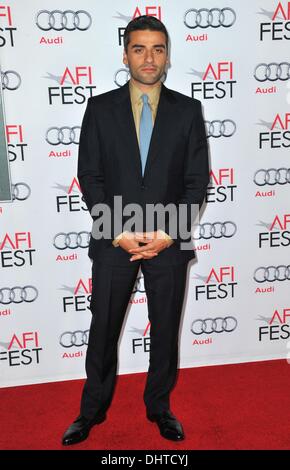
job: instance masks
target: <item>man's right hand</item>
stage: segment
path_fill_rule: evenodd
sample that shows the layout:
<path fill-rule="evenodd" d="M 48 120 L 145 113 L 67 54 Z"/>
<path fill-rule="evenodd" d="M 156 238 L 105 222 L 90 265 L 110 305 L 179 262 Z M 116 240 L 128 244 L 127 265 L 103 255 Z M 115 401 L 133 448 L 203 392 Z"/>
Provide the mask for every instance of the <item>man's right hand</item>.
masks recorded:
<path fill-rule="evenodd" d="M 127 232 L 122 235 L 122 237 L 119 241 L 119 246 L 126 251 L 129 252 L 130 249 L 132 249 L 136 248 L 140 246 L 138 242 L 137 242 L 135 238 L 135 234 L 130 232 Z M 137 259 L 151 259 L 158 255 L 158 253 L 154 251 L 150 250 L 145 250 L 147 251 L 142 251 L 142 254 L 139 254 L 137 258 L 136 254 L 135 256 L 131 255 L 130 261 L 133 261 Z M 148 242 L 153 241 L 148 239 Z"/>

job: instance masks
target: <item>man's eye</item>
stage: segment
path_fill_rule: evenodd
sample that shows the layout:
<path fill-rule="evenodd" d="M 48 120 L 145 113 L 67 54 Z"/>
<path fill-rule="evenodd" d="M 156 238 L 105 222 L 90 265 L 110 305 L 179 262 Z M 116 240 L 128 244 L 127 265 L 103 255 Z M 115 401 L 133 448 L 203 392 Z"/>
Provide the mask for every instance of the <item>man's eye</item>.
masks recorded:
<path fill-rule="evenodd" d="M 158 54 L 162 54 L 163 53 L 163 49 L 161 48 L 157 48 L 159 49 L 155 49 L 155 53 Z"/>
<path fill-rule="evenodd" d="M 141 49 L 135 49 L 135 51 L 138 55 L 139 54 L 143 52 L 143 49 L 139 48 Z"/>

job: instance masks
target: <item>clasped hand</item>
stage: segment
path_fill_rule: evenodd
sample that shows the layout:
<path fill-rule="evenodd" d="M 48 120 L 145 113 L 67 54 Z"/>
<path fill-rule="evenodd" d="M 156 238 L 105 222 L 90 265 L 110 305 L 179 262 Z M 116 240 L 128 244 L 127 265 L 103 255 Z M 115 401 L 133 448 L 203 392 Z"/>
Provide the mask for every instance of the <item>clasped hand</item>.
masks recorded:
<path fill-rule="evenodd" d="M 143 259 L 151 259 L 158 255 L 159 252 L 168 247 L 173 243 L 173 241 L 165 238 L 157 231 L 153 232 L 145 232 L 125 233 L 119 242 L 119 246 L 126 251 L 132 255 L 129 261 L 133 261 Z M 140 246 L 139 243 L 144 244 Z"/>

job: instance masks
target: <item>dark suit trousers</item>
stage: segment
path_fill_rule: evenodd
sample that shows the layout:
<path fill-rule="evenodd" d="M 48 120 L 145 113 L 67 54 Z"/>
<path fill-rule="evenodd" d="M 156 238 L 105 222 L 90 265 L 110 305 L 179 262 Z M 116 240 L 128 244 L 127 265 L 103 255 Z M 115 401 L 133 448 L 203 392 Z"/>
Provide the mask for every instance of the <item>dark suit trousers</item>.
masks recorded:
<path fill-rule="evenodd" d="M 86 368 L 87 378 L 83 391 L 81 403 L 81 414 L 90 419 L 99 411 L 106 411 L 111 403 L 116 378 L 118 341 L 127 308 L 141 263 L 148 305 L 149 319 L 151 323 L 150 336 L 150 352 L 149 367 L 144 394 L 144 401 L 148 413 L 159 413 L 170 408 L 169 401 L 169 396 L 175 382 L 177 370 L 178 356 L 178 334 L 184 296 L 188 263 L 166 267 L 151 265 L 149 260 L 134 261 L 127 266 L 109 266 L 94 260 L 92 268 L 92 295 L 91 304 L 92 318 L 86 360 Z"/>

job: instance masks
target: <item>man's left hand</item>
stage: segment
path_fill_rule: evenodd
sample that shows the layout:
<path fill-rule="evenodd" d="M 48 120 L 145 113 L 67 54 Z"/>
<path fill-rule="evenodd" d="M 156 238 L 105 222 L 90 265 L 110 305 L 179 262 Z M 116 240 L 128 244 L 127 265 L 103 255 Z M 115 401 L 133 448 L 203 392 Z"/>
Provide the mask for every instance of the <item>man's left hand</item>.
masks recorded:
<path fill-rule="evenodd" d="M 133 255 L 130 259 L 130 261 L 134 261 L 143 258 L 142 252 L 147 251 L 153 251 L 158 253 L 167 248 L 173 243 L 173 240 L 165 238 L 163 234 L 157 231 L 153 232 L 135 232 L 135 240 L 140 243 L 144 243 L 144 246 L 136 248 L 130 249 L 129 252 Z"/>

